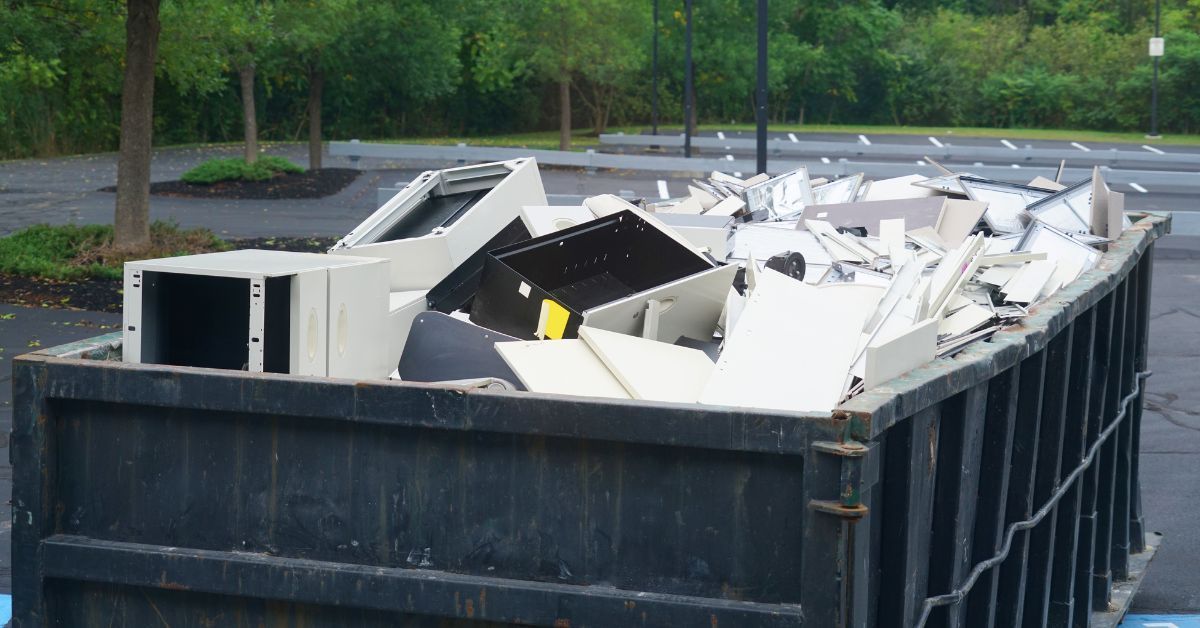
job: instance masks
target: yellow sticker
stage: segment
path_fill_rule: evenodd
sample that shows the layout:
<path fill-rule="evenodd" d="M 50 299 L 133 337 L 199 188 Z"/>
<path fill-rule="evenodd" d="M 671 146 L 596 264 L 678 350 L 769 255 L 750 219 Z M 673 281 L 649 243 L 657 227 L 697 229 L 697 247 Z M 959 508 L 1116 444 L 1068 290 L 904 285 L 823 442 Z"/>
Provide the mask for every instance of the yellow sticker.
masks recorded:
<path fill-rule="evenodd" d="M 562 339 L 570 316 L 570 311 L 553 300 L 545 299 L 542 302 L 536 334 L 540 339 Z"/>

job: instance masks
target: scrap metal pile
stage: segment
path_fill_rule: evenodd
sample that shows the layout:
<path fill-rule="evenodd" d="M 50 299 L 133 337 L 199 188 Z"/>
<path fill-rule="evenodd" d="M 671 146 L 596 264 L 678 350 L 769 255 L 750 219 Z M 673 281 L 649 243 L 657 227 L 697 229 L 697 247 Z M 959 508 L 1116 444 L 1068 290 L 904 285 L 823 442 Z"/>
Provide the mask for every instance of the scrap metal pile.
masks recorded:
<path fill-rule="evenodd" d="M 588 198 L 579 206 L 548 206 L 534 159 L 425 172 L 331 249 L 330 255 L 387 259 L 390 274 L 362 290 L 388 294 L 385 322 L 372 334 L 397 380 L 587 396 L 821 412 L 934 359 L 946 358 L 1027 316 L 1031 308 L 1097 265 L 1105 246 L 1128 226 L 1121 195 L 1108 189 L 1099 173 L 1068 187 L 1041 177 L 1023 186 L 959 173 L 868 181 L 860 174 L 832 181 L 811 180 L 804 168 L 773 177 L 761 174 L 746 180 L 718 172 L 693 182 L 686 197 L 655 202 L 604 195 Z"/>

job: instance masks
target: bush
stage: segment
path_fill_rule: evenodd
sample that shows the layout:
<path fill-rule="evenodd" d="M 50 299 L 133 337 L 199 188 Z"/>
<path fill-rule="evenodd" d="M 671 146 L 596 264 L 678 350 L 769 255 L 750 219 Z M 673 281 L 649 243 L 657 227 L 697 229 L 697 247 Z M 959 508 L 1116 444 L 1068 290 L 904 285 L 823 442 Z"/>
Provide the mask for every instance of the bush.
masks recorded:
<path fill-rule="evenodd" d="M 121 279 L 124 261 L 228 250 L 229 244 L 207 229 L 181 229 L 173 223 L 156 222 L 151 225 L 151 244 L 148 248 L 136 251 L 119 251 L 112 246 L 113 228 L 108 225 L 35 225 L 0 239 L 0 273 L 14 274 L 60 280 L 105 279 Z"/>
<path fill-rule="evenodd" d="M 270 179 L 280 174 L 304 172 L 304 169 L 281 157 L 263 155 L 252 164 L 248 164 L 240 158 L 211 159 L 187 171 L 181 176 L 181 180 L 190 184 L 208 185 L 224 181 L 260 181 Z"/>

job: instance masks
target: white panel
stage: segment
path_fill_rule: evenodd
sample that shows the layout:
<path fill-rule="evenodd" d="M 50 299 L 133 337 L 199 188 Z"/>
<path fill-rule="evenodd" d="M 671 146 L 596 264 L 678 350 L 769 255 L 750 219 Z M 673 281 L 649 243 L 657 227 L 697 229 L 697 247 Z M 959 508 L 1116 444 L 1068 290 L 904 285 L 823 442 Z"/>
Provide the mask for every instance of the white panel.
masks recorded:
<path fill-rule="evenodd" d="M 499 342 L 494 345 L 501 356 L 529 391 L 536 392 L 627 399 L 631 398 L 626 390 L 584 341 L 576 339 L 559 340 Z"/>
<path fill-rule="evenodd" d="M 392 291 L 429 290 L 455 269 L 456 265 L 453 261 L 445 234 L 378 243 L 361 245 L 348 249 L 334 249 L 329 252 L 334 255 L 376 258 L 384 258 L 391 261 L 389 289 Z"/>
<path fill-rule="evenodd" d="M 867 390 L 933 360 L 936 354 L 938 322 L 931 319 L 913 327 L 906 333 L 890 338 L 878 338 L 867 347 L 864 385 Z"/>
<path fill-rule="evenodd" d="M 291 288 L 289 374 L 323 376 L 327 374 L 327 330 L 328 272 L 322 269 L 295 274 L 292 278 Z"/>
<path fill-rule="evenodd" d="M 142 270 L 130 264 L 126 264 L 124 268 L 123 303 L 123 332 L 122 351 L 123 361 L 129 363 L 141 363 L 142 327 Z"/>
<path fill-rule="evenodd" d="M 249 284 L 250 300 L 249 305 L 250 311 L 248 337 L 248 371 L 253 372 L 263 372 L 264 366 L 265 322 L 266 282 L 263 277 L 250 278 Z"/>
<path fill-rule="evenodd" d="M 388 364 L 397 365 L 402 354 L 413 322 L 418 314 L 427 311 L 426 296 L 428 291 L 418 291 L 394 292 L 389 295 L 389 311 L 387 319 L 387 327 L 388 347 L 387 360 Z"/>
<path fill-rule="evenodd" d="M 714 367 L 712 360 L 703 351 L 589 327 L 579 327 L 579 335 L 625 388 L 632 398 L 658 401 L 692 403 L 697 401 Z"/>
<path fill-rule="evenodd" d="M 920 181 L 925 181 L 927 177 L 915 174 L 890 179 L 886 179 L 872 182 L 861 200 L 865 201 L 888 200 L 923 198 L 937 195 L 936 191 L 929 188 L 917 186 L 913 184 Z"/>
<path fill-rule="evenodd" d="M 328 374 L 332 377 L 359 378 L 385 378 L 395 365 L 388 360 L 389 338 L 386 337 L 389 293 L 387 288 L 389 264 L 386 260 L 379 260 L 374 263 L 345 268 L 329 269 L 329 294 L 327 314 L 328 342 Z"/>
<path fill-rule="evenodd" d="M 736 265 L 726 265 L 695 274 L 583 312 L 582 324 L 620 333 L 641 336 L 642 322 L 647 302 L 652 298 L 662 304 L 658 327 L 658 340 L 674 343 L 681 335 L 704 341 L 711 338 L 725 304 L 727 294 L 737 270 Z"/>
<path fill-rule="evenodd" d="M 829 412 L 841 398 L 844 385 L 867 313 L 853 311 L 838 301 L 836 292 L 824 291 L 766 269 L 758 278 L 756 287 L 730 336 L 700 399 L 700 403 L 796 411 Z"/>
<path fill-rule="evenodd" d="M 129 266 L 139 269 L 165 272 L 240 278 L 254 278 L 284 276 L 300 272 L 337 266 L 346 266 L 362 263 L 358 260 L 331 256 L 327 254 L 291 252 L 251 249 L 239 250 L 130 262 Z"/>

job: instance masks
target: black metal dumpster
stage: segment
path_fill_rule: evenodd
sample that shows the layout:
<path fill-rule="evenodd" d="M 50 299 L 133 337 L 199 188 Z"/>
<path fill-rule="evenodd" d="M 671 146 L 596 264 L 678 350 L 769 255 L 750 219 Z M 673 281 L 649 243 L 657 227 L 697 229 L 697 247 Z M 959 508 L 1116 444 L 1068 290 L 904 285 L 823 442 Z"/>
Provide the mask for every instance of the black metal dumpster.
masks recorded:
<path fill-rule="evenodd" d="M 1142 546 L 1137 440 L 1142 403 L 1153 241 L 1169 229 L 1169 217 L 1145 216 L 1112 245 L 1101 264 L 1036 309 L 1024 324 L 888 383 L 823 416 L 637 402 L 623 402 L 121 363 L 119 334 L 30 354 L 14 363 L 13 581 L 15 626 L 252 626 L 536 625 L 541 626 L 1085 626 Z"/>

